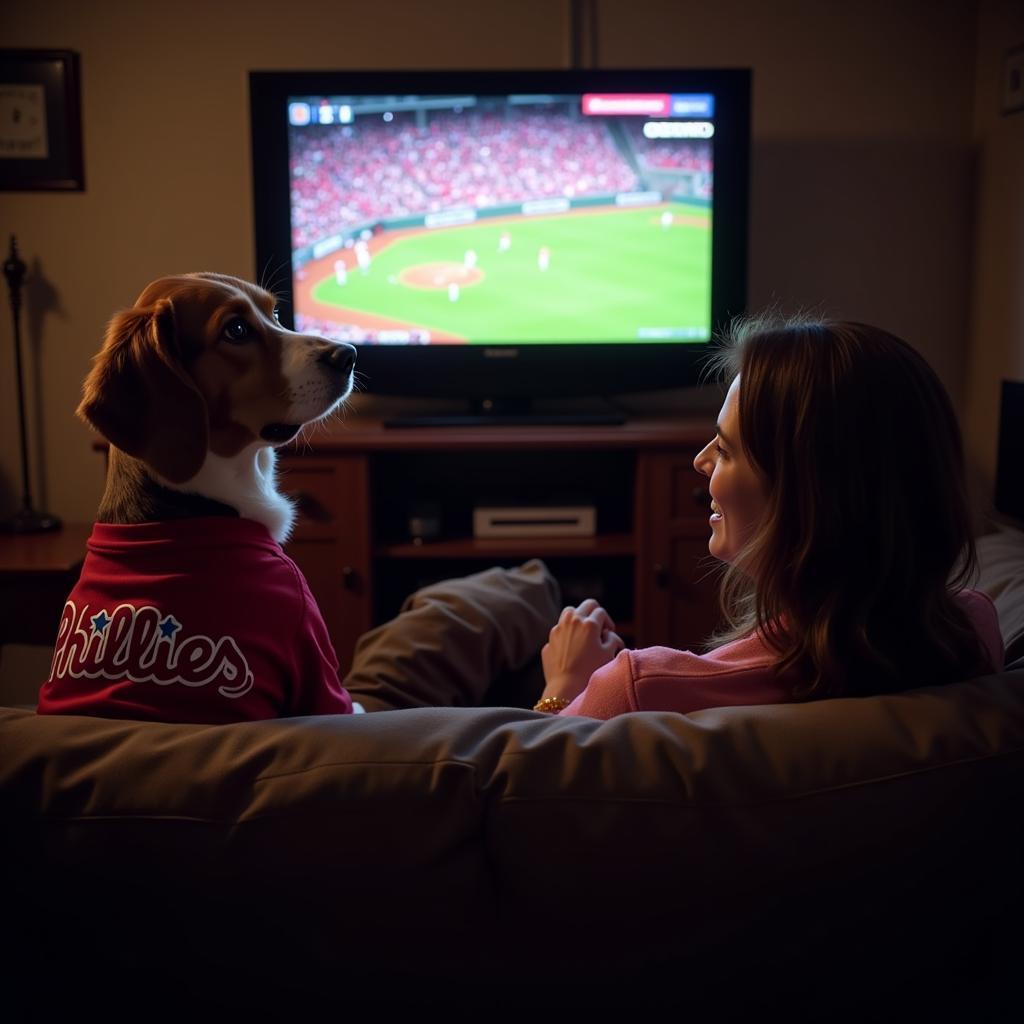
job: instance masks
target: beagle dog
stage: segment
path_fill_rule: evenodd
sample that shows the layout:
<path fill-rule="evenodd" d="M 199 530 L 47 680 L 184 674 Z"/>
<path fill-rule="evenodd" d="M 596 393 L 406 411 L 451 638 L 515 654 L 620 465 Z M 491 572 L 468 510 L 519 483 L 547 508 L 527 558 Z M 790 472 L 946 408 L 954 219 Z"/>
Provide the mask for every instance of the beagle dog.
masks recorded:
<path fill-rule="evenodd" d="M 196 273 L 162 278 L 147 286 L 131 309 L 115 315 L 85 383 L 78 414 L 111 443 L 107 484 L 97 521 L 122 524 L 206 515 L 239 515 L 263 523 L 280 544 L 289 538 L 295 516 L 293 505 L 275 486 L 275 447 L 293 439 L 306 424 L 323 418 L 340 406 L 352 390 L 355 349 L 349 345 L 289 331 L 279 323 L 275 299 L 270 293 L 246 281 L 220 274 Z"/>
<path fill-rule="evenodd" d="M 355 351 L 351 346 L 287 330 L 279 323 L 273 295 L 249 283 L 220 274 L 202 273 L 162 278 L 147 286 L 133 308 L 115 315 L 86 381 L 78 413 L 110 443 L 107 482 L 80 576 L 63 608 L 49 677 L 40 691 L 39 713 L 91 714 L 106 717 L 208 723 L 361 711 L 342 684 L 328 630 L 302 572 L 280 547 L 292 529 L 296 511 L 275 485 L 275 448 L 340 406 L 352 389 Z"/>

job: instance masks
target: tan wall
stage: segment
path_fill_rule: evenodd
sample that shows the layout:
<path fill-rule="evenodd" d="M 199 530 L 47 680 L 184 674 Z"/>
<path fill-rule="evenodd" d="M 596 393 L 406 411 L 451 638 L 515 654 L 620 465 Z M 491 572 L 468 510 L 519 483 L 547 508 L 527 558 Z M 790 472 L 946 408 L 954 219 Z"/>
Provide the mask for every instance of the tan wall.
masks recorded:
<path fill-rule="evenodd" d="M 977 82 L 974 113 L 975 142 L 979 152 L 971 325 L 964 423 L 966 444 L 980 503 L 991 502 L 997 450 L 1000 382 L 1005 379 L 1024 380 L 1024 110 L 1005 117 L 1000 104 L 1003 57 L 1008 49 L 1024 46 L 1024 4 L 1018 0 L 986 0 L 980 7 L 977 47 Z"/>
<path fill-rule="evenodd" d="M 30 414 L 39 503 L 68 519 L 90 519 L 101 491 L 101 469 L 87 431 L 73 417 L 81 380 L 111 312 L 132 300 L 148 280 L 169 272 L 204 268 L 251 276 L 254 270 L 246 71 L 250 69 L 329 66 L 354 68 L 566 66 L 569 52 L 568 3 L 551 0 L 383 0 L 376 4 L 338 0 L 228 0 L 146 4 L 131 0 L 40 0 L 2 6 L 0 34 L 6 46 L 73 48 L 82 54 L 87 190 L 82 194 L 0 193 L 0 232 L 16 232 L 43 295 L 39 345 L 29 359 Z M 599 65 L 751 65 L 755 75 L 750 284 L 752 305 L 806 306 L 883 324 L 907 337 L 927 353 L 959 400 L 966 358 L 971 226 L 971 127 L 976 15 L 970 0 L 868 0 L 852 5 L 806 0 L 718 0 L 711 4 L 642 0 L 599 0 L 597 49 Z M 7 316 L 0 320 L 0 430 L 0 515 L 12 508 L 20 488 Z"/>

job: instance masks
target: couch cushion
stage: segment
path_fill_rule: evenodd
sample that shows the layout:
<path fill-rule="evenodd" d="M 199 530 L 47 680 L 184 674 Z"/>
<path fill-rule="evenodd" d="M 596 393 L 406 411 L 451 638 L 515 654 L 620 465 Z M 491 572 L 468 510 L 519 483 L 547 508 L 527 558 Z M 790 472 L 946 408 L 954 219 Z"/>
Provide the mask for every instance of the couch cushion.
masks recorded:
<path fill-rule="evenodd" d="M 288 937 L 276 956 L 279 971 L 303 971 L 304 984 L 325 991 L 374 971 L 435 983 L 525 975 L 537 966 L 539 945 L 556 935 L 559 966 L 581 984 L 597 984 L 612 968 L 627 980 L 655 964 L 682 963 L 713 950 L 796 949 L 803 958 L 863 921 L 923 940 L 959 942 L 1019 891 L 1024 877 L 1019 802 L 1024 774 L 1024 672 L 881 698 L 703 711 L 689 716 L 644 711 L 604 722 L 546 716 L 514 709 L 427 709 L 206 727 L 0 713 L 0 814 L 3 858 L 31 898 L 11 911 L 27 946 L 43 958 L 54 928 L 136 968 L 183 946 L 211 975 L 259 982 L 263 961 L 245 951 Z"/>
<path fill-rule="evenodd" d="M 487 699 L 497 691 L 501 704 L 521 701 L 531 707 L 543 688 L 543 677 L 539 673 L 539 653 L 560 613 L 558 584 L 543 562 L 536 559 L 509 569 L 495 567 L 470 575 L 446 580 L 418 590 L 404 602 L 400 615 L 363 635 L 357 644 L 351 669 L 344 680 L 349 691 L 369 711 L 419 707 L 476 706 L 500 701 Z"/>

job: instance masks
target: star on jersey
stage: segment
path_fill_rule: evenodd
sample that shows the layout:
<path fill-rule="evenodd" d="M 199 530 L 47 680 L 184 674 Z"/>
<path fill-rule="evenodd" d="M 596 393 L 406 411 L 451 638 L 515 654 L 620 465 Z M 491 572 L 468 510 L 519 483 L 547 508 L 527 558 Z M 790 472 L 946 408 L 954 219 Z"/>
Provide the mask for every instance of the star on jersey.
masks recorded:
<path fill-rule="evenodd" d="M 111 621 L 104 609 L 91 619 L 94 635 L 105 632 L 104 631 Z"/>
<path fill-rule="evenodd" d="M 160 631 L 163 637 L 172 637 L 177 630 L 181 628 L 181 623 L 176 620 L 173 615 L 168 614 L 159 624 Z"/>

